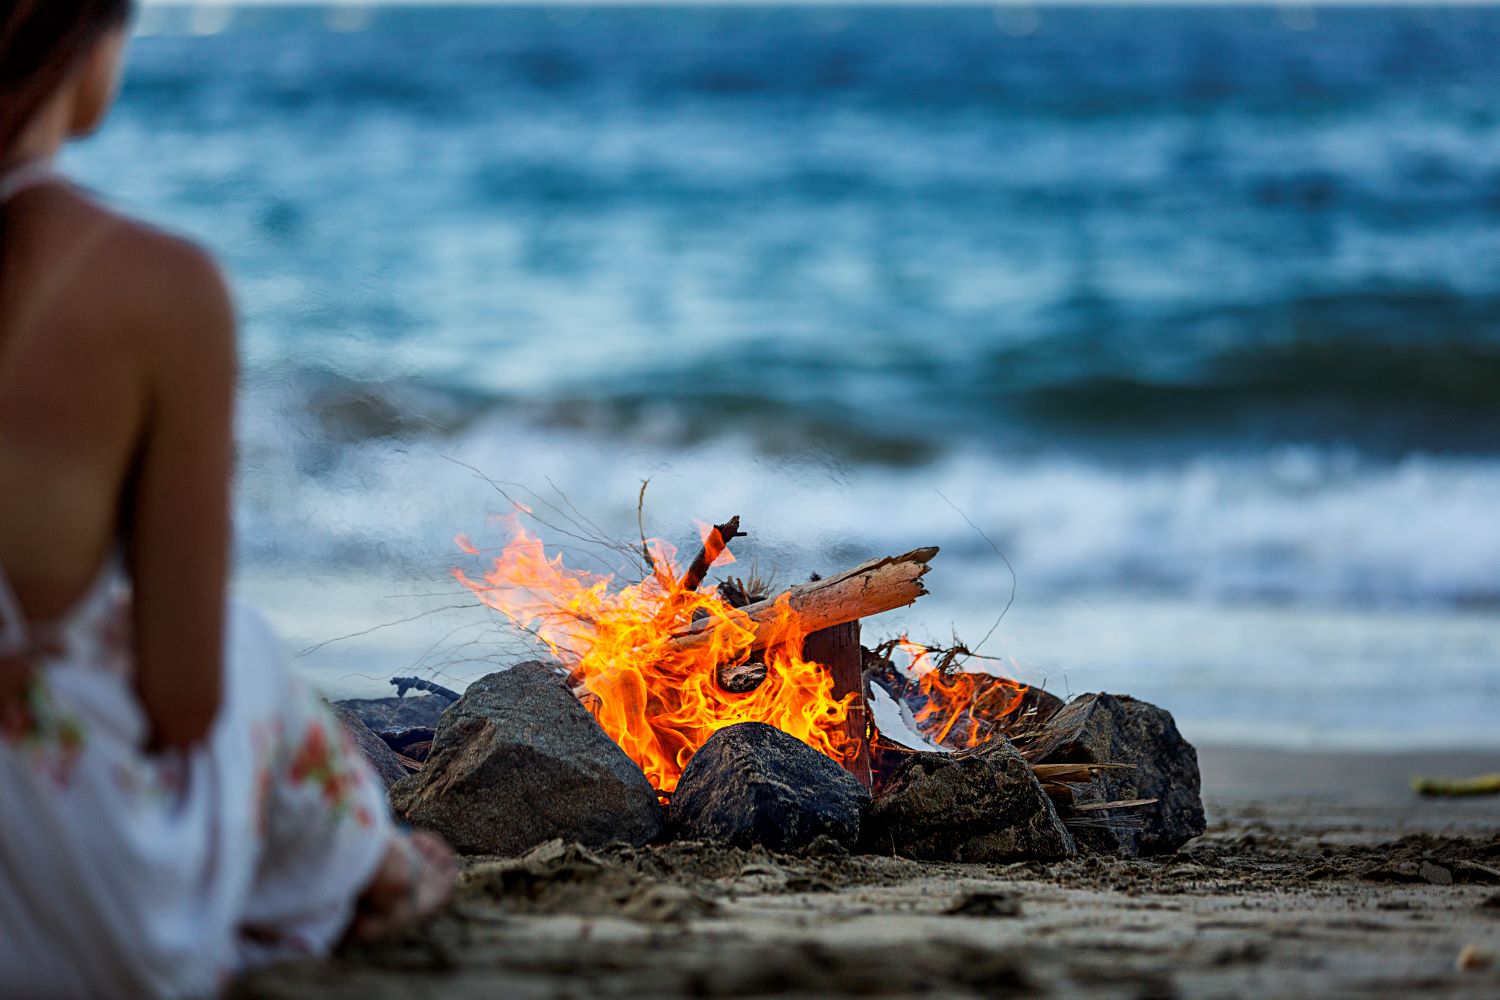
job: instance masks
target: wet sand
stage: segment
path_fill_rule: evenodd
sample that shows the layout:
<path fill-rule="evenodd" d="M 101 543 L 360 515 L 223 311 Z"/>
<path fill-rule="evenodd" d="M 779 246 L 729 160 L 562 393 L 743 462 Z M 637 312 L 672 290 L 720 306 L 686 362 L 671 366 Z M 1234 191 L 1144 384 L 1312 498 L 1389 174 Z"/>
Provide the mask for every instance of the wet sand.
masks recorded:
<path fill-rule="evenodd" d="M 1500 996 L 1500 799 L 1420 800 L 1405 787 L 1411 774 L 1500 771 L 1500 753 L 1383 756 L 1211 748 L 1200 752 L 1211 829 L 1173 857 L 1136 861 L 1084 858 L 1061 864 L 945 865 L 815 850 L 792 858 L 692 844 L 589 852 L 553 844 L 521 860 L 467 858 L 463 886 L 448 912 L 397 943 L 261 973 L 241 985 L 239 995 L 261 997 L 594 997 L 929 996 L 962 997 Z M 1465 947 L 1494 958 L 1489 968 L 1457 968 Z"/>

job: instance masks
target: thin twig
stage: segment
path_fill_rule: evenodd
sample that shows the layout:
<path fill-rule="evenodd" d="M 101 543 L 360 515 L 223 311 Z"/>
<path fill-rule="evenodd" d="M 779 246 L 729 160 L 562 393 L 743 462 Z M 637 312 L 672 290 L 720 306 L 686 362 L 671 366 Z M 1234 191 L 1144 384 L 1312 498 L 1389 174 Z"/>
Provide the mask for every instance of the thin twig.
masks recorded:
<path fill-rule="evenodd" d="M 980 642 L 972 648 L 977 651 L 988 641 L 1012 606 L 1016 597 L 1018 579 L 1014 567 L 995 542 L 941 491 L 935 490 L 938 496 L 946 503 L 989 544 L 995 553 L 1004 563 L 1011 576 L 1011 588 L 1009 597 L 1002 611 Z"/>
<path fill-rule="evenodd" d="M 475 601 L 429 609 L 406 618 L 375 625 L 365 629 L 327 639 L 307 647 L 295 654 L 295 658 L 306 656 L 334 643 L 367 635 L 383 629 L 413 622 L 445 611 L 471 608 L 486 607 L 483 602 Z"/>
<path fill-rule="evenodd" d="M 651 479 L 642 479 L 638 499 L 637 511 L 638 529 L 640 538 L 641 550 L 649 576 L 657 574 L 657 566 L 646 539 L 644 527 L 644 499 Z"/>

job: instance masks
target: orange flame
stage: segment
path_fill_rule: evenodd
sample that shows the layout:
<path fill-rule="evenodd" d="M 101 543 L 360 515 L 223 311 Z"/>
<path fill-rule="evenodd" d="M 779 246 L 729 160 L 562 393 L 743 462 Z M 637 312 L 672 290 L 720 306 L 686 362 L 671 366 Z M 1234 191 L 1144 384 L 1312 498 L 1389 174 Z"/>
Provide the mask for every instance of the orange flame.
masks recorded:
<path fill-rule="evenodd" d="M 972 748 L 986 742 L 999 732 L 1004 720 L 1021 708 L 1029 686 L 1014 680 L 989 674 L 942 670 L 934 660 L 932 651 L 903 635 L 895 644 L 911 661 L 904 671 L 915 682 L 927 703 L 913 715 L 918 729 L 934 742 L 958 749 Z"/>
<path fill-rule="evenodd" d="M 774 620 L 760 631 L 774 638 L 768 647 L 752 654 L 767 667 L 766 679 L 755 691 L 737 694 L 723 690 L 717 683 L 718 665 L 750 662 L 756 633 L 748 616 L 719 599 L 716 589 L 684 590 L 672 547 L 656 540 L 649 545 L 656 573 L 641 583 L 615 588 L 612 577 L 566 566 L 561 555 L 548 556 L 541 541 L 512 521 L 514 536 L 479 581 L 456 568 L 453 575 L 483 602 L 538 638 L 569 669 L 574 688 L 602 727 L 642 769 L 658 792 L 671 793 L 691 757 L 716 730 L 741 722 L 759 721 L 779 728 L 836 760 L 855 749 L 843 728 L 853 696 L 834 697 L 831 672 L 800 657 L 806 632 L 784 595 L 776 603 Z M 710 621 L 711 641 L 690 651 L 678 650 L 669 642 L 675 631 L 704 616 Z M 706 551 L 717 559 L 726 549 L 714 528 L 705 529 Z M 473 555 L 476 548 L 464 538 L 458 546 Z"/>

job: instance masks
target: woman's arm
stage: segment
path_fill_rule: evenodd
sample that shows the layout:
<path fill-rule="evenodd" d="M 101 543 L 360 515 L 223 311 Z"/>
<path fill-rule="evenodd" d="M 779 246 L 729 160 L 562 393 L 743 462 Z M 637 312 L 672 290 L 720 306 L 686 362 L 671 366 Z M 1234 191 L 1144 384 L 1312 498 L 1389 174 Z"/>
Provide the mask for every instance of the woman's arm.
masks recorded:
<path fill-rule="evenodd" d="M 153 747 L 184 748 L 204 740 L 218 711 L 222 685 L 222 657 L 229 542 L 229 497 L 236 356 L 234 307 L 214 261 L 195 248 L 170 238 L 155 236 L 155 246 L 129 269 L 148 271 L 140 315 L 150 317 L 140 335 L 146 347 L 144 432 L 130 496 L 129 558 L 134 590 L 134 623 L 139 695 L 152 728 Z"/>

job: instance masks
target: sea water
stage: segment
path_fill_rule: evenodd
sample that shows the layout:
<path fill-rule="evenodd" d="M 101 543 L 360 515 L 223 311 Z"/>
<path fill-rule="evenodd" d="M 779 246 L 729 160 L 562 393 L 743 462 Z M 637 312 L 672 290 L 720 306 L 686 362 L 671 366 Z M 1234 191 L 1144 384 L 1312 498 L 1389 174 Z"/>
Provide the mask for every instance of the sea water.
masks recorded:
<path fill-rule="evenodd" d="M 451 579 L 455 533 L 498 545 L 510 495 L 549 522 L 538 530 L 581 567 L 629 572 L 624 556 L 574 537 L 600 534 L 635 545 L 641 480 L 646 532 L 692 547 L 695 522 L 744 517 L 741 563 L 786 583 L 927 543 L 943 546 L 921 603 L 866 623 L 866 636 L 983 643 L 991 667 L 1064 692 L 1127 691 L 1169 706 L 1192 738 L 1365 746 L 1500 740 L 1500 59 L 1500 11 L 1481 9 L 581 8 L 145 8 L 117 115 L 67 165 L 118 204 L 206 242 L 225 262 L 244 316 L 237 579 L 290 638 L 306 671 L 333 693 L 375 693 L 392 674 L 424 675 L 458 687 L 523 649 Z"/>

